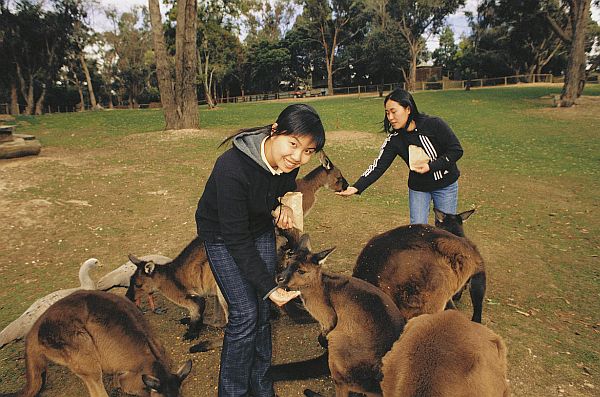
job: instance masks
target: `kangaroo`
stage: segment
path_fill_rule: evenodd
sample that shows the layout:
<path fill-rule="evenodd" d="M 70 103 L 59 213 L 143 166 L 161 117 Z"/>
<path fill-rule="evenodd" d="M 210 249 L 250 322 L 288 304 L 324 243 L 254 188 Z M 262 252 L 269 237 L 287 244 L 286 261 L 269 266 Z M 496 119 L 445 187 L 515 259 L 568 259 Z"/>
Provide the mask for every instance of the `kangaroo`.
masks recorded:
<path fill-rule="evenodd" d="M 429 225 L 407 225 L 386 232 L 371 239 L 363 249 L 358 258 L 352 276 L 368 281 L 380 288 L 393 299 L 403 316 L 407 319 L 426 313 L 435 313 L 443 310 L 455 294 L 459 293 L 470 279 L 471 284 L 470 293 L 473 306 L 472 321 L 481 322 L 483 300 L 486 286 L 486 277 L 483 259 L 474 244 L 464 236 L 462 224 L 475 210 L 467 211 L 457 215 L 448 215 L 434 208 L 436 219 L 436 228 Z"/>
<path fill-rule="evenodd" d="M 506 379 L 507 367 L 507 349 L 502 338 L 484 326 L 470 321 L 462 314 L 454 309 L 434 314 L 424 314 L 408 321 L 400 338 L 383 358 L 383 378 L 381 385 L 384 397 L 432 397 L 436 396 L 453 397 L 463 396 L 484 397 L 506 397 L 510 395 Z"/>
<path fill-rule="evenodd" d="M 364 393 L 368 396 L 378 396 L 381 392 L 379 384 L 381 377 L 381 359 L 401 334 L 405 321 L 390 297 L 374 286 L 360 279 L 322 271 L 321 266 L 335 248 L 313 254 L 307 247 L 308 235 L 303 235 L 298 248 L 289 259 L 289 266 L 282 272 L 277 275 L 276 280 L 280 287 L 301 291 L 301 298 L 308 312 L 319 322 L 323 336 L 327 339 L 329 354 L 328 364 L 336 389 L 336 397 L 348 396 L 350 391 Z"/>
<path fill-rule="evenodd" d="M 317 167 L 301 178 L 296 179 L 296 192 L 301 192 L 303 200 L 302 204 L 304 216 L 307 216 L 310 211 L 313 207 L 316 201 L 316 192 L 323 187 L 327 187 L 336 192 L 345 190 L 349 185 L 339 169 L 335 166 L 327 156 L 322 151 L 318 153 L 321 165 Z"/>
<path fill-rule="evenodd" d="M 170 362 L 163 347 L 150 330 L 150 327 L 137 307 L 126 299 L 117 295 L 99 291 L 78 291 L 56 302 L 39 318 L 30 331 L 26 340 L 26 385 L 19 395 L 21 397 L 35 397 L 41 389 L 48 363 L 53 362 L 67 367 L 82 379 L 91 397 L 109 397 L 102 383 L 102 373 L 116 374 L 117 382 L 123 392 L 143 397 L 180 397 L 180 385 L 190 372 L 192 363 L 189 359 L 175 374 L 170 372 Z"/>
<path fill-rule="evenodd" d="M 142 293 L 151 294 L 158 290 L 168 299 L 177 305 L 185 308 L 189 311 L 190 319 L 187 332 L 183 335 L 185 340 L 192 340 L 198 337 L 202 324 L 203 316 L 205 309 L 205 296 L 217 296 L 219 304 L 214 310 L 222 314 L 223 319 L 214 325 L 223 326 L 227 321 L 227 304 L 215 280 L 209 265 L 203 242 L 196 236 L 173 261 L 156 267 L 154 262 L 141 260 L 133 255 L 129 255 L 129 260 L 138 267 L 133 275 L 126 296 L 133 301 L 138 301 Z"/>

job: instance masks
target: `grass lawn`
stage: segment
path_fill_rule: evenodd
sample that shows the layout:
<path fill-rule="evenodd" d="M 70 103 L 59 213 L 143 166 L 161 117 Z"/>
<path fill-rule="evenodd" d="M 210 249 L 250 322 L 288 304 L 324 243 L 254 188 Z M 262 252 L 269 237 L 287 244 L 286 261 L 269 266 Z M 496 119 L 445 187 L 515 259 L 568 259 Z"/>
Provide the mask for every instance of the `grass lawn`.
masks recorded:
<path fill-rule="evenodd" d="M 600 85 L 588 85 L 580 104 L 570 109 L 551 108 L 551 95 L 560 93 L 560 85 L 531 85 L 515 87 L 415 93 L 419 111 L 445 118 L 460 139 L 466 153 L 459 163 L 461 169 L 459 211 L 476 207 L 478 211 L 465 224 L 466 235 L 477 244 L 487 263 L 488 283 L 482 322 L 506 339 L 509 350 L 509 378 L 514 396 L 598 396 L 600 388 L 600 237 Z M 121 110 L 18 118 L 17 132 L 35 135 L 44 145 L 40 156 L 0 161 L 0 330 L 21 314 L 34 300 L 54 290 L 77 286 L 78 266 L 89 257 L 97 257 L 105 266 L 91 275 L 95 278 L 127 261 L 127 253 L 175 256 L 195 235 L 194 210 L 219 150 L 218 143 L 237 128 L 270 124 L 290 101 L 223 105 L 215 110 L 200 109 L 201 131 L 164 131 L 161 110 Z M 398 159 L 383 177 L 361 196 L 344 199 L 324 190 L 305 223 L 315 250 L 338 246 L 326 265 L 332 271 L 350 273 L 361 247 L 375 234 L 408 223 L 406 166 Z M 320 113 L 328 133 L 326 152 L 351 183 L 372 163 L 386 135 L 380 132 L 383 115 L 382 99 L 373 96 L 306 99 Z M 295 325 L 285 318 L 274 322 L 274 362 L 296 361 L 319 353 L 316 325 Z M 176 321 L 186 313 L 163 299 L 158 302 L 169 310 L 166 315 L 147 314 L 177 366 L 189 357 L 188 344 L 180 338 L 186 329 Z M 216 396 L 219 351 L 193 355 L 194 369 L 184 388 L 186 395 Z M 24 383 L 24 342 L 19 342 L 0 349 L 0 393 L 16 392 Z M 82 382 L 62 367 L 51 366 L 45 396 L 86 396 Z M 299 382 L 282 382 L 275 387 L 281 396 L 297 396 L 307 387 L 333 395 L 333 384 L 328 378 Z M 459 308 L 470 316 L 471 310 L 466 293 Z M 301 170 L 303 174 L 318 165 L 315 159 Z M 208 329 L 205 336 L 220 334 Z"/>

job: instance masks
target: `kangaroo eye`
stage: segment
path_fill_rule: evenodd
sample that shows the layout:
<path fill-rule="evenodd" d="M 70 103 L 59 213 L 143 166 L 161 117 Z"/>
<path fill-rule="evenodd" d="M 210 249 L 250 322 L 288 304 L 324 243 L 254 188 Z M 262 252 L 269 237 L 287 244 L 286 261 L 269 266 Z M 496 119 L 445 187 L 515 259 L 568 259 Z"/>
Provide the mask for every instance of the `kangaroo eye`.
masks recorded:
<path fill-rule="evenodd" d="M 296 272 L 301 275 L 305 274 L 307 272 L 301 269 L 297 269 Z"/>

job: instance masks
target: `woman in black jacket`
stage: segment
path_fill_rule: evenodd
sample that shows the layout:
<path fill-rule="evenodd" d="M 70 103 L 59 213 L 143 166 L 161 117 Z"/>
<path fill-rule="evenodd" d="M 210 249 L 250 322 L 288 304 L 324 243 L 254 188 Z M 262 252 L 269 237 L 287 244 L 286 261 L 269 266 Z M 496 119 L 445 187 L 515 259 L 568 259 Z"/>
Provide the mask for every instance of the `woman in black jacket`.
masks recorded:
<path fill-rule="evenodd" d="M 455 214 L 458 200 L 458 179 L 460 175 L 456 162 L 462 157 L 463 150 L 458 139 L 449 126 L 440 118 L 420 113 L 412 96 L 408 91 L 398 88 L 386 96 L 384 102 L 385 112 L 384 127 L 388 135 L 382 146 L 378 156 L 352 187 L 336 194 L 343 196 L 348 196 L 361 193 L 381 176 L 389 168 L 396 156 L 400 156 L 410 168 L 408 180 L 410 224 L 427 224 L 431 200 L 434 204 L 434 207 L 448 214 Z"/>
<path fill-rule="evenodd" d="M 277 287 L 275 280 L 276 254 L 274 224 L 285 229 L 293 227 L 293 213 L 291 208 L 280 204 L 279 198 L 296 188 L 295 180 L 300 166 L 308 162 L 313 154 L 323 148 L 325 141 L 324 128 L 316 111 L 308 105 L 297 104 L 286 107 L 273 125 L 242 130 L 224 141 L 233 141 L 233 146 L 218 158 L 199 201 L 196 216 L 198 234 L 204 242 L 210 265 L 216 280 L 228 304 L 229 314 L 221 356 L 218 396 L 240 396 L 270 397 L 274 396 L 273 383 L 267 375 L 271 362 L 271 335 L 268 299 L 281 306 L 297 296 L 299 292 L 289 292 Z"/>

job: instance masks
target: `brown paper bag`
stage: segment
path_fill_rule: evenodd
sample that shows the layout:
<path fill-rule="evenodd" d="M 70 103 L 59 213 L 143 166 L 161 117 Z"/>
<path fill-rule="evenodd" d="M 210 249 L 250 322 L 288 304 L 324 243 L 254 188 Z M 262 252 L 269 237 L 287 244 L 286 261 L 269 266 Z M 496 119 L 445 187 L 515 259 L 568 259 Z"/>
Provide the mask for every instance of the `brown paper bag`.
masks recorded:
<path fill-rule="evenodd" d="M 409 145 L 409 168 L 414 171 L 415 170 L 415 166 L 424 164 L 429 162 L 430 158 L 421 147 L 414 145 Z"/>
<path fill-rule="evenodd" d="M 303 215 L 302 196 L 302 192 L 287 192 L 281 199 L 281 203 L 291 208 L 294 214 L 293 218 L 294 226 L 302 232 L 303 232 Z"/>

